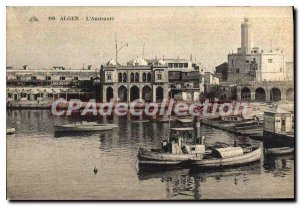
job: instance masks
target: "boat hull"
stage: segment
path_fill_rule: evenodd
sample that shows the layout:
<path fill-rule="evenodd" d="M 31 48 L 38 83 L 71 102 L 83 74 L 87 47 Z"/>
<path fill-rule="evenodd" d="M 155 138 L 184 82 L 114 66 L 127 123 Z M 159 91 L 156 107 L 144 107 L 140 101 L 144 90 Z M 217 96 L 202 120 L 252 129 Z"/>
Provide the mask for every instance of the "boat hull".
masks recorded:
<path fill-rule="evenodd" d="M 9 135 L 11 135 L 15 133 L 15 128 L 7 128 L 6 130 L 6 134 Z"/>
<path fill-rule="evenodd" d="M 114 125 L 108 125 L 90 126 L 83 126 L 79 125 L 71 126 L 61 126 L 57 125 L 55 126 L 54 127 L 55 131 L 60 132 L 79 132 L 96 131 L 102 131 L 111 130 L 117 127 Z"/>
<path fill-rule="evenodd" d="M 141 148 L 139 148 L 138 153 L 139 166 L 171 166 L 180 165 L 182 162 L 183 161 L 193 158 L 193 159 L 198 158 L 202 158 L 202 155 L 198 154 L 175 154 L 156 152 L 151 151 Z"/>
<path fill-rule="evenodd" d="M 280 148 L 270 148 L 265 150 L 265 153 L 269 155 L 281 155 L 290 154 L 294 152 L 294 148 L 288 147 L 284 147 Z"/>
<path fill-rule="evenodd" d="M 226 158 L 210 159 L 195 160 L 191 160 L 185 161 L 185 165 L 186 164 L 192 167 L 209 168 L 218 168 L 234 166 L 238 166 L 248 164 L 253 162 L 260 161 L 262 153 L 262 148 L 260 147 L 251 152 L 238 156 Z"/>

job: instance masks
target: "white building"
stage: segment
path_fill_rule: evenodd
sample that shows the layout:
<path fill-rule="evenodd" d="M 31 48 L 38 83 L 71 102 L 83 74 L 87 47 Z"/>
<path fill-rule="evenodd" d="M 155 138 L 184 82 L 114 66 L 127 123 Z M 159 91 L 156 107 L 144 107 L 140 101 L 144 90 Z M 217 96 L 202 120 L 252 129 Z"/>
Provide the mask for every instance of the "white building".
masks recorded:
<path fill-rule="evenodd" d="M 259 50 L 259 48 L 254 46 L 252 34 L 252 26 L 249 20 L 245 19 L 241 26 L 241 48 L 237 48 L 237 53 L 233 53 L 228 55 L 228 77 L 227 81 L 231 83 L 246 83 L 250 81 L 254 82 L 271 81 L 285 81 L 286 77 L 285 65 L 285 61 L 283 51 L 279 50 L 271 50 L 267 52 L 263 50 Z"/>

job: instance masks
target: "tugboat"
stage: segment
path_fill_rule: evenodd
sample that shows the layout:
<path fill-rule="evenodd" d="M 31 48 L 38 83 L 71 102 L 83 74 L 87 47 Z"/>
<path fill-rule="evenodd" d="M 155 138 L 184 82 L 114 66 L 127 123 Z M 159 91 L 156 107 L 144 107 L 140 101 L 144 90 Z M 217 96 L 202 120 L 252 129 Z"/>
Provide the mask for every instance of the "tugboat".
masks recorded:
<path fill-rule="evenodd" d="M 192 127 L 186 127 L 170 128 L 170 134 L 167 140 L 163 140 L 162 143 L 161 148 L 148 150 L 143 148 L 139 148 L 137 157 L 139 161 L 139 167 L 150 167 L 152 168 L 157 166 L 159 168 L 171 166 L 173 167 L 180 166 L 181 162 L 186 160 L 193 159 L 202 159 L 205 152 L 205 146 L 203 143 L 204 137 L 201 137 L 200 132 L 200 122 L 196 122 L 195 129 Z M 193 134 L 195 130 L 196 135 Z"/>
<path fill-rule="evenodd" d="M 262 154 L 262 147 L 253 147 L 249 145 L 245 147 L 236 145 L 230 146 L 224 143 L 218 143 L 212 146 L 207 146 L 203 144 L 205 137 L 200 135 L 200 123 L 198 120 L 195 125 L 195 130 L 191 127 L 183 128 L 172 128 L 169 136 L 167 140 L 163 140 L 161 148 L 148 150 L 143 148 L 138 148 L 138 154 L 139 168 L 143 169 L 147 168 L 156 169 L 174 168 L 187 167 L 192 168 L 196 167 L 207 168 L 213 167 L 214 168 L 222 168 L 228 166 L 237 166 L 259 161 Z M 195 131 L 195 134 L 194 141 L 190 141 L 192 138 L 191 131 Z"/>

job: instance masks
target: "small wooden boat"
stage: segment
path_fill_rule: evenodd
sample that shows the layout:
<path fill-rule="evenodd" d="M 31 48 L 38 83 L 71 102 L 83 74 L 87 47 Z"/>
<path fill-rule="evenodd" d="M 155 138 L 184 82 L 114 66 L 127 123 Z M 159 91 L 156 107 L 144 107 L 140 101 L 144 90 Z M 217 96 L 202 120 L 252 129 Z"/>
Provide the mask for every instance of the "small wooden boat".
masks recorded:
<path fill-rule="evenodd" d="M 262 147 L 254 148 L 230 147 L 226 147 L 228 148 L 218 148 L 213 150 L 211 154 L 206 155 L 200 160 L 195 160 L 191 159 L 185 162 L 184 164 L 186 164 L 192 167 L 209 168 L 221 168 L 231 166 L 236 166 L 243 165 L 257 161 L 259 161 L 261 157 L 262 153 Z"/>
<path fill-rule="evenodd" d="M 294 148 L 290 147 L 281 147 L 277 148 L 267 148 L 265 149 L 265 153 L 269 155 L 281 155 L 290 154 L 294 152 Z"/>
<path fill-rule="evenodd" d="M 145 120 L 135 120 L 132 122 L 137 123 L 147 123 L 151 121 L 147 119 L 143 119 Z"/>
<path fill-rule="evenodd" d="M 193 121 L 193 119 L 178 119 L 176 120 L 183 124 L 192 123 Z"/>
<path fill-rule="evenodd" d="M 159 122 L 164 123 L 174 122 L 178 119 L 174 117 L 171 118 L 167 118 L 159 119 Z"/>
<path fill-rule="evenodd" d="M 90 122 L 82 121 L 84 122 L 69 124 L 59 125 L 55 125 L 54 127 L 55 131 L 60 132 L 81 132 L 96 131 L 100 131 L 111 130 L 117 127 L 117 125 L 113 124 L 99 124 L 95 122 Z"/>
<path fill-rule="evenodd" d="M 11 135 L 15 133 L 15 128 L 7 128 L 6 130 L 6 134 L 9 135 Z"/>

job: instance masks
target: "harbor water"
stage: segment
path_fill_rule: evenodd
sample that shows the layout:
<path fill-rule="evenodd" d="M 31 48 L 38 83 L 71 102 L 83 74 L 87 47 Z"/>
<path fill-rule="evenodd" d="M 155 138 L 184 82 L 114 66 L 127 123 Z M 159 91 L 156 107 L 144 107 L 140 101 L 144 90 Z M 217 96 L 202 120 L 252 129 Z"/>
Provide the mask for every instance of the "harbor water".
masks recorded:
<path fill-rule="evenodd" d="M 152 148 L 160 147 L 162 139 L 166 138 L 169 133 L 169 124 L 156 121 L 144 122 L 135 122 L 136 117 L 128 116 L 95 116 L 91 115 L 85 116 L 76 115 L 68 116 L 53 116 L 49 110 L 7 110 L 7 127 L 16 127 L 16 134 L 7 136 L 7 198 L 21 200 L 25 199 L 58 200 L 157 200 L 190 199 L 249 199 L 272 198 L 294 198 L 294 156 L 263 156 L 260 162 L 245 166 L 220 170 L 201 171 L 185 169 L 166 171 L 137 173 L 136 155 L 139 147 Z M 119 125 L 115 130 L 103 132 L 74 134 L 75 133 L 54 133 L 54 124 L 72 123 L 79 121 L 96 121 L 100 123 L 113 123 Z M 256 145 L 262 143 L 243 136 L 236 136 L 227 132 L 202 125 L 202 133 L 206 136 L 205 144 L 212 144 L 218 141 L 233 145 L 234 141 Z M 95 175 L 94 171 L 95 167 L 99 170 Z"/>

